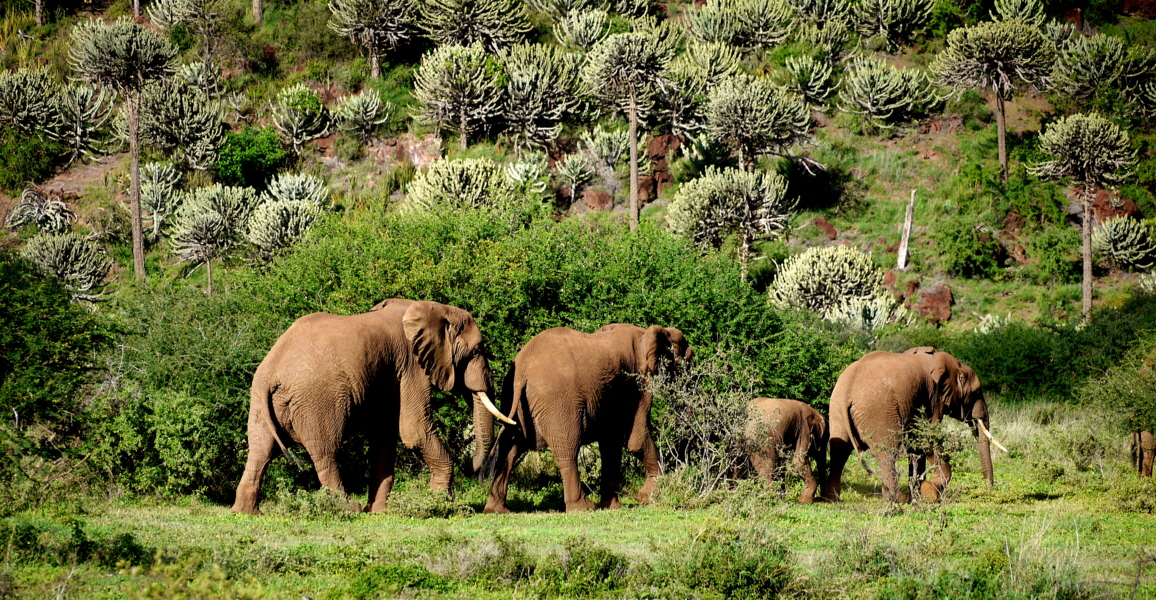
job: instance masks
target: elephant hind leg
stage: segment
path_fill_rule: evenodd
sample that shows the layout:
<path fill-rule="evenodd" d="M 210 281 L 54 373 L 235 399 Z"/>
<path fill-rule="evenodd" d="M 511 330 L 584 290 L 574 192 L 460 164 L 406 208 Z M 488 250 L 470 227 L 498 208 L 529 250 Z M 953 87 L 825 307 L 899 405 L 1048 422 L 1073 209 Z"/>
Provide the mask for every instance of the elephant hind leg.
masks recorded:
<path fill-rule="evenodd" d="M 396 427 L 388 427 L 389 422 L 396 425 L 398 419 L 390 417 L 383 420 L 386 425 L 382 428 L 381 435 L 373 438 L 370 447 L 370 451 L 372 458 L 372 477 L 369 490 L 366 509 L 371 512 L 379 512 L 386 509 L 388 498 L 393 486 L 395 470 L 397 443 L 396 444 L 397 432 Z"/>
<path fill-rule="evenodd" d="M 778 455 L 778 449 L 773 446 L 769 446 L 763 450 L 752 454 L 751 459 L 752 465 L 758 474 L 765 482 L 768 487 L 773 490 L 774 486 L 775 470 L 777 469 Z"/>
<path fill-rule="evenodd" d="M 583 490 L 577 461 L 578 443 L 574 442 L 551 446 L 552 451 L 559 468 L 563 483 L 564 498 L 567 512 L 583 511 L 595 508 L 594 504 L 587 498 Z"/>
<path fill-rule="evenodd" d="M 250 423 L 248 436 L 249 452 L 244 472 L 236 492 L 235 502 L 231 510 L 232 513 L 261 514 L 259 507 L 259 489 L 261 480 L 268 465 L 275 456 L 278 450 L 274 438 L 266 428 Z"/>
<path fill-rule="evenodd" d="M 1156 457 L 1156 438 L 1151 431 L 1144 431 L 1139 434 L 1140 442 L 1140 455 L 1139 474 L 1143 477 L 1152 477 L 1153 473 L 1153 464 Z"/>
<path fill-rule="evenodd" d="M 889 449 L 882 446 L 878 446 L 872 450 L 878 464 L 882 481 L 882 495 L 884 500 L 890 502 L 898 501 L 903 502 L 898 489 L 898 474 L 896 468 L 896 453 L 894 449 Z"/>
<path fill-rule="evenodd" d="M 489 497 L 483 511 L 487 514 L 502 514 L 510 512 L 506 505 L 509 484 L 512 473 L 523 453 L 529 449 L 528 442 L 511 426 L 506 426 L 500 431 L 495 449 L 496 462 L 494 466 L 494 476 L 491 484 Z"/>
<path fill-rule="evenodd" d="M 601 456 L 601 476 L 600 501 L 596 507 L 600 508 L 617 509 L 622 507 L 618 497 L 618 492 L 621 485 L 621 473 L 623 446 L 621 442 L 602 440 L 599 444 Z"/>
<path fill-rule="evenodd" d="M 838 502 L 841 494 L 841 479 L 845 465 L 853 449 L 850 439 L 832 437 L 829 442 L 829 471 L 823 493 L 823 498 L 830 502 Z"/>

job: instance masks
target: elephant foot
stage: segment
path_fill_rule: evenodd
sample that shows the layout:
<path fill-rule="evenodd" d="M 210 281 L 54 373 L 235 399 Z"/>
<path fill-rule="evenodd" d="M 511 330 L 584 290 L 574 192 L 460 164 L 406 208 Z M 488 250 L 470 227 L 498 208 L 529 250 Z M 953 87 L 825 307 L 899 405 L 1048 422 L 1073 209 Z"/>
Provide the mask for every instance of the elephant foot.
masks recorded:
<path fill-rule="evenodd" d="M 584 497 L 579 500 L 574 502 L 566 502 L 566 512 L 574 512 L 594 510 L 595 504 L 587 498 Z"/>
<path fill-rule="evenodd" d="M 813 504 L 815 501 L 815 497 L 813 492 L 809 493 L 804 492 L 798 499 L 798 503 L 803 504 Z"/>
<path fill-rule="evenodd" d="M 911 497 L 908 491 L 902 491 L 895 495 L 894 502 L 901 504 L 906 504 L 911 502 Z"/>
<path fill-rule="evenodd" d="M 616 495 L 608 499 L 610 500 L 605 500 L 601 501 L 597 504 L 597 508 L 602 509 L 619 509 L 623 507 Z"/>
<path fill-rule="evenodd" d="M 483 510 L 483 514 L 507 514 L 510 512 L 504 502 L 498 502 L 493 500 L 489 500 Z"/>
<path fill-rule="evenodd" d="M 923 500 L 933 502 L 938 501 L 940 494 L 940 489 L 931 482 L 926 481 L 921 484 L 920 493 Z"/>
<path fill-rule="evenodd" d="M 230 512 L 234 514 L 247 514 L 256 516 L 260 516 L 262 514 L 260 510 L 255 507 L 240 507 L 235 505 Z"/>
<path fill-rule="evenodd" d="M 657 488 L 656 479 L 652 477 L 648 477 L 646 481 L 635 497 L 638 502 L 644 505 L 652 503 L 652 497 Z"/>

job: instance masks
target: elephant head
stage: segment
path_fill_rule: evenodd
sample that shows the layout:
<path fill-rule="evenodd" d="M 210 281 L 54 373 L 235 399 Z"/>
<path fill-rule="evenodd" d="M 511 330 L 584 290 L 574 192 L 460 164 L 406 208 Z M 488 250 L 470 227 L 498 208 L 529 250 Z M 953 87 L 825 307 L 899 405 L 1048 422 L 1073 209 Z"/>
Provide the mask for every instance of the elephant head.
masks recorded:
<path fill-rule="evenodd" d="M 989 487 L 994 484 L 994 474 L 991 457 L 991 444 L 995 443 L 999 448 L 1004 449 L 990 432 L 990 417 L 980 380 L 972 368 L 962 363 L 946 352 L 939 352 L 930 347 L 909 348 L 905 353 L 924 356 L 935 389 L 932 419 L 936 423 L 944 414 L 970 424 L 977 439 L 977 447 L 980 458 L 981 470 Z"/>
<path fill-rule="evenodd" d="M 467 311 L 438 303 L 417 301 L 409 303 L 402 319 L 403 331 L 418 365 L 424 371 L 432 385 L 444 391 L 463 396 L 469 395 L 473 406 L 476 449 L 474 468 L 478 468 L 493 442 L 493 418 L 510 422 L 494 405 L 491 399 L 495 394 L 493 376 L 486 357 L 482 334 L 477 323 Z M 374 308 L 380 308 L 392 302 L 406 301 L 387 300 Z"/>
<path fill-rule="evenodd" d="M 636 347 L 637 354 L 636 361 L 639 374 L 646 376 L 655 374 L 663 363 L 668 361 L 678 363 L 690 358 L 692 351 L 685 337 L 681 331 L 675 328 L 667 328 L 655 325 L 647 328 Z M 599 331 L 615 327 L 612 325 Z"/>

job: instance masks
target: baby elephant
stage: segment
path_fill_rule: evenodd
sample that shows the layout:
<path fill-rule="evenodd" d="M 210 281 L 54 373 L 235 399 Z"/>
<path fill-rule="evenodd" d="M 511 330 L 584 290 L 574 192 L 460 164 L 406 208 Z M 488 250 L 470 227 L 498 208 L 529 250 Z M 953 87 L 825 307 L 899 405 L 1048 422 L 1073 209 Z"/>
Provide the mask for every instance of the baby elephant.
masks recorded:
<path fill-rule="evenodd" d="M 756 443 L 751 459 L 758 474 L 766 480 L 769 486 L 773 486 L 772 479 L 778 464 L 779 454 L 783 449 L 794 450 L 793 464 L 807 485 L 799 499 L 800 503 L 809 504 L 813 502 L 817 490 L 826 478 L 826 455 L 829 435 L 825 418 L 817 410 L 802 402 L 786 399 L 757 398 L 749 404 L 748 412 L 747 437 Z M 815 460 L 816 467 L 813 473 L 809 459 Z"/>

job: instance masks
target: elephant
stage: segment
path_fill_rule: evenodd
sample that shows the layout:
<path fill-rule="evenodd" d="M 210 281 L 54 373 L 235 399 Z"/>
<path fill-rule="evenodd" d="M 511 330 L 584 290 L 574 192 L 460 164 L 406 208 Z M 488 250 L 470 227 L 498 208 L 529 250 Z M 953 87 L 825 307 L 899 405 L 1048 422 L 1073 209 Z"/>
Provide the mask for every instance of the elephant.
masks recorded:
<path fill-rule="evenodd" d="M 927 347 L 911 348 L 906 353 L 872 352 L 853 363 L 842 372 L 832 393 L 830 407 L 830 472 L 822 495 L 826 500 L 839 501 L 842 471 L 852 450 L 871 449 L 879 465 L 883 482 L 883 497 L 890 501 L 907 501 L 907 495 L 899 493 L 895 461 L 902 445 L 902 435 L 917 416 L 925 416 L 935 425 L 946 415 L 971 424 L 977 440 L 982 472 L 989 488 L 994 484 L 990 444 L 1003 448 L 990 433 L 990 417 L 980 380 L 973 370 L 947 353 Z M 920 492 L 925 499 L 936 500 L 950 481 L 951 469 L 948 460 L 923 451 L 916 451 L 910 469 L 912 476 L 923 477 L 925 459 L 930 458 L 935 474 L 932 479 L 921 483 Z"/>
<path fill-rule="evenodd" d="M 772 487 L 774 475 L 777 468 L 780 449 L 794 449 L 793 464 L 805 482 L 805 488 L 798 501 L 804 504 L 812 503 L 820 485 L 826 478 L 826 467 L 828 435 L 826 418 L 814 408 L 800 401 L 787 399 L 757 398 L 748 405 L 749 418 L 746 431 L 749 440 L 753 440 L 756 445 L 751 455 L 751 461 L 759 475 Z M 810 460 L 815 460 L 816 470 L 812 471 Z"/>
<path fill-rule="evenodd" d="M 432 475 L 430 489 L 451 491 L 453 461 L 434 432 L 430 402 L 432 388 L 472 396 L 476 443 L 475 468 L 479 468 L 493 441 L 493 417 L 504 419 L 490 399 L 494 391 L 493 378 L 485 354 L 481 330 L 468 311 L 435 302 L 387 299 L 366 313 L 348 316 L 317 312 L 299 318 L 283 333 L 253 375 L 248 424 L 249 454 L 231 512 L 259 514 L 259 488 L 262 475 L 278 449 L 295 461 L 286 443 L 296 440 L 306 448 L 322 485 L 345 496 L 335 456 L 352 423 L 360 422 L 369 436 L 372 472 L 366 511 L 383 511 L 393 483 L 397 435 L 409 448 L 419 450 Z"/>
<path fill-rule="evenodd" d="M 589 334 L 562 327 L 540 332 L 521 349 L 503 383 L 502 412 L 519 424 L 507 424 L 499 431 L 489 469 L 494 473 L 484 513 L 507 513 L 506 501 L 510 476 L 520 457 L 528 450 L 551 448 L 563 480 L 566 512 L 595 508 L 582 491 L 577 462 L 580 446 L 598 441 L 603 465 L 599 508 L 620 508 L 617 496 L 621 480 L 622 447 L 640 457 L 647 477 L 638 497 L 640 502 L 648 502 L 660 473 L 657 450 L 649 431 L 649 411 L 652 404 L 647 382 L 665 360 L 682 361 L 692 353 L 683 334 L 678 329 L 653 326 L 646 328 L 625 324 L 611 324 Z"/>
<path fill-rule="evenodd" d="M 1133 433 L 1132 444 L 1132 455 L 1133 465 L 1140 477 L 1152 477 L 1152 470 L 1154 458 L 1156 455 L 1156 439 L 1151 431 L 1139 431 Z"/>

